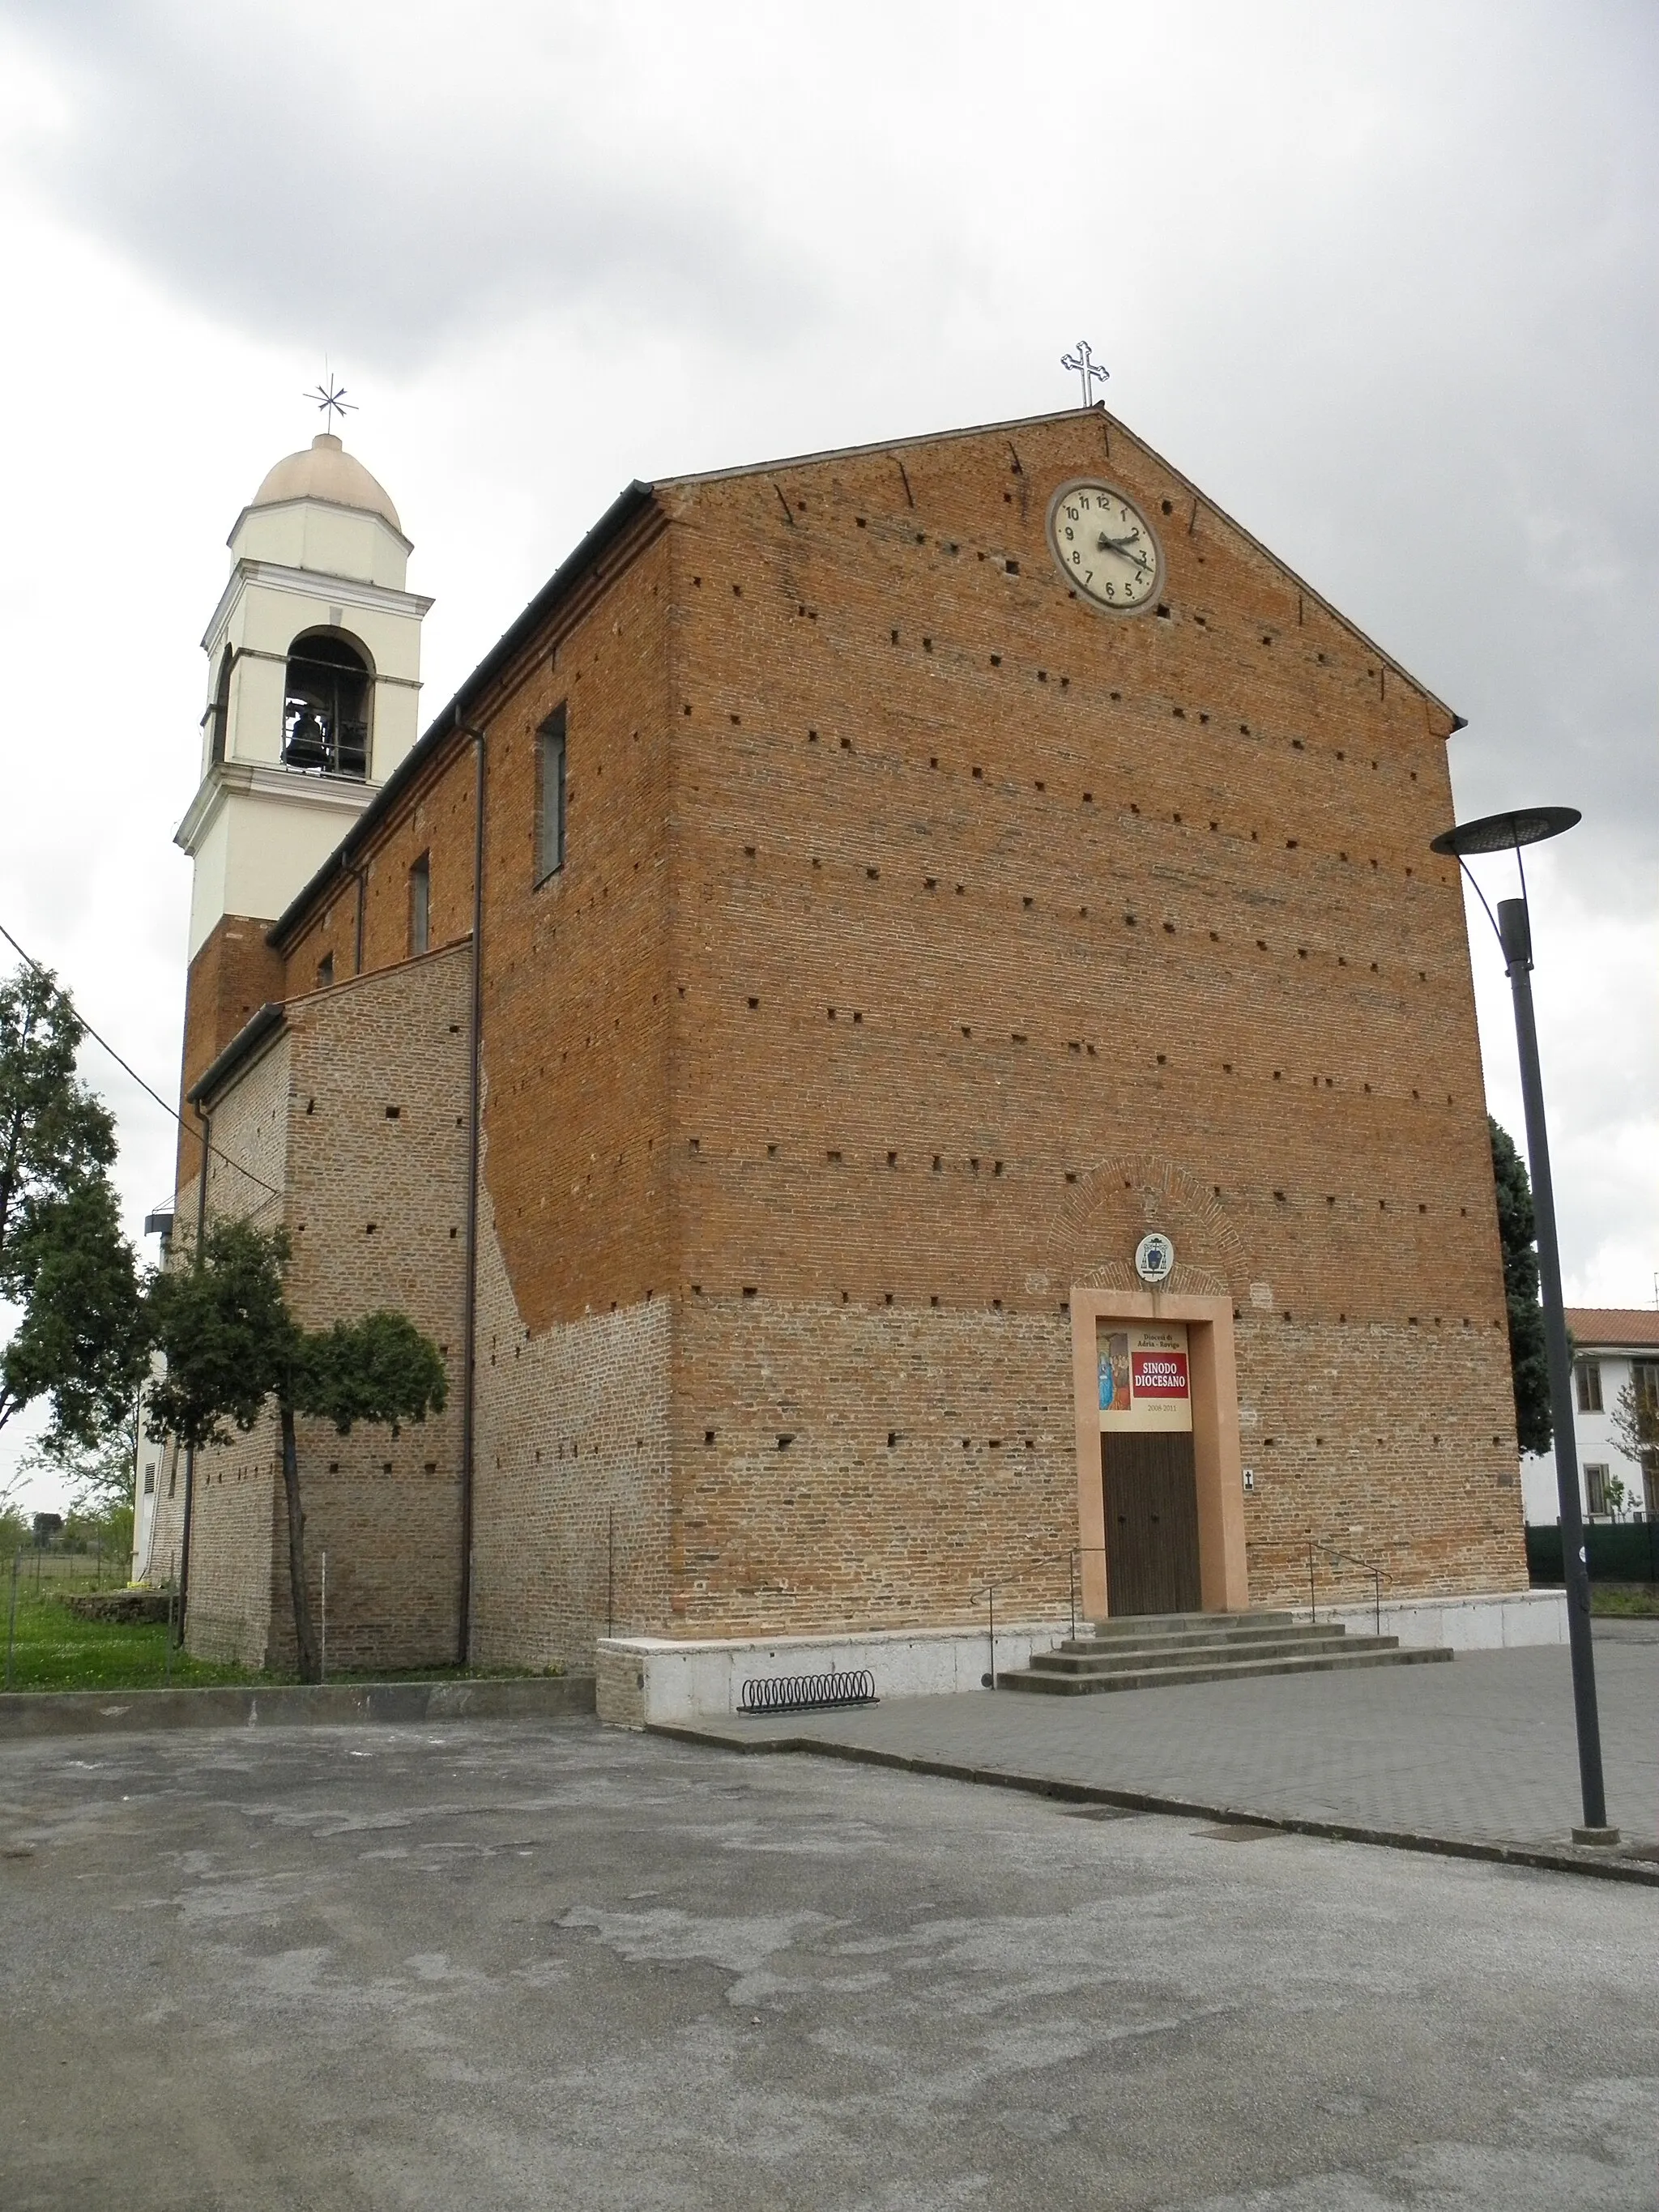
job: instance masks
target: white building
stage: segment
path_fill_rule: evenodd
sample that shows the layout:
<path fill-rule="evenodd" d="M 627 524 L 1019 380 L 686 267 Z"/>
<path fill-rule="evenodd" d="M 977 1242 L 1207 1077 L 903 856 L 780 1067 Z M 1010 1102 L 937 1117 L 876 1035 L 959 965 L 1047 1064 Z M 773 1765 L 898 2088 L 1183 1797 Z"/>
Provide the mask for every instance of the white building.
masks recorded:
<path fill-rule="evenodd" d="M 1613 1418 L 1621 1393 L 1633 1381 L 1638 1393 L 1659 1407 L 1659 1310 L 1570 1308 L 1565 1317 L 1574 1344 L 1575 1427 L 1583 1510 L 1589 1520 L 1659 1518 L 1659 1463 L 1650 1458 L 1646 1470 L 1621 1449 Z M 1522 1458 L 1522 1472 L 1525 1517 L 1528 1524 L 1556 1524 L 1559 1519 L 1555 1458 L 1553 1452 Z M 1617 1486 L 1622 1486 L 1622 1507 L 1614 1508 Z"/>

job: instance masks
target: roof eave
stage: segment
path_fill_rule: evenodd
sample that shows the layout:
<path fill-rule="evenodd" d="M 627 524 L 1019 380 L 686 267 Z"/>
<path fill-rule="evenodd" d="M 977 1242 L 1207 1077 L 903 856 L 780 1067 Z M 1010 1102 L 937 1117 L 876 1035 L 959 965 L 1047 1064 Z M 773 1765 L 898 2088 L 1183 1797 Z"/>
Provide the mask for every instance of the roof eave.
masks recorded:
<path fill-rule="evenodd" d="M 185 1103 L 210 1110 L 211 1103 L 252 1054 L 286 1024 L 286 1009 L 281 1001 L 266 1001 L 258 1008 L 185 1093 Z"/>
<path fill-rule="evenodd" d="M 479 663 L 383 785 L 378 795 L 324 863 L 266 931 L 266 942 L 279 951 L 300 921 L 331 884 L 346 873 L 380 823 L 447 739 L 463 728 L 472 706 L 586 571 L 654 500 L 655 486 L 636 479 L 625 488 Z"/>
<path fill-rule="evenodd" d="M 1319 606 L 1399 678 L 1449 719 L 1452 733 L 1468 726 L 1466 720 L 1291 567 L 1285 561 L 1136 432 L 1097 402 L 1086 410 L 1074 408 L 1009 420 L 892 439 L 659 480 L 659 489 L 669 490 L 787 471 L 838 460 L 864 458 L 964 439 L 1008 434 L 1072 418 L 1091 417 L 1132 441 L 1206 509 L 1271 562 L 1308 600 Z"/>

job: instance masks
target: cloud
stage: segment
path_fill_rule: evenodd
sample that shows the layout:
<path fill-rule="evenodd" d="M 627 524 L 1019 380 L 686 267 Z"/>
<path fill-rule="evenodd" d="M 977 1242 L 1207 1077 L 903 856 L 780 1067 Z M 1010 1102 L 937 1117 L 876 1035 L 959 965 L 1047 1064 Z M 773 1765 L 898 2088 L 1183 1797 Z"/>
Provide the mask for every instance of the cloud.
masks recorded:
<path fill-rule="evenodd" d="M 845 0 L 814 13 L 746 0 L 0 0 L 0 285 L 21 339 L 0 356 L 0 402 L 13 425 L 0 561 L 0 647 L 9 679 L 2 919 L 76 984 L 92 1015 L 164 1090 L 178 1061 L 187 867 L 169 841 L 194 786 L 204 671 L 196 642 L 224 578 L 224 532 L 269 465 L 315 427 L 297 398 L 330 356 L 362 407 L 349 439 L 392 491 L 416 544 L 411 584 L 438 595 L 422 645 L 428 702 L 445 699 L 624 482 L 1038 411 L 1070 402 L 1059 354 L 1085 336 L 1112 370 L 1109 404 L 1471 722 L 1449 748 L 1459 811 L 1550 799 L 1581 805 L 1584 825 L 1538 860 L 1539 1005 L 1566 1265 L 1580 1296 L 1645 1300 L 1659 1252 L 1651 975 L 1659 899 L 1659 415 L 1650 398 L 1659 337 L 1659 19 L 1650 1 L 1189 0 L 1103 16 L 1051 0 Z M 1472 952 L 1494 1109 L 1516 1126 L 1509 998 L 1482 921 Z M 173 1142 L 163 1116 L 123 1093 L 124 1183 L 134 1222 L 167 1190 Z"/>
<path fill-rule="evenodd" d="M 549 307 L 628 309 L 721 330 L 756 346 L 811 311 L 796 263 L 743 211 L 724 205 L 684 144 L 672 149 L 672 174 L 646 132 L 629 152 L 618 110 L 627 56 L 590 21 L 581 51 L 544 11 L 497 11 L 495 38 L 461 27 L 465 66 L 449 73 L 459 10 L 443 27 L 428 9 L 204 9 L 122 0 L 12 0 L 4 15 L 47 73 L 56 114 L 27 146 L 29 168 L 54 205 L 159 272 L 185 297 L 253 331 L 285 330 L 407 371 L 441 347 Z M 601 130 L 586 97 L 597 74 L 610 88 Z"/>

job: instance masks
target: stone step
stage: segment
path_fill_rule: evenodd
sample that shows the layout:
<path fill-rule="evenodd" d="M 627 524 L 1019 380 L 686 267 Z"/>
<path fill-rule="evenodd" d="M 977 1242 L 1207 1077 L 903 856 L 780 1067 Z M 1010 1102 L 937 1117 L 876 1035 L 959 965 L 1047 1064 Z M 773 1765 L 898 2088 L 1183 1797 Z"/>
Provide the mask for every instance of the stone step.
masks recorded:
<path fill-rule="evenodd" d="M 1054 1695 L 1094 1694 L 1158 1686 L 1174 1686 L 1249 1677 L 1313 1673 L 1395 1664 L 1407 1665 L 1450 1661 L 1453 1652 L 1443 1647 L 1388 1648 L 1393 1639 L 1370 1639 L 1370 1650 L 1354 1641 L 1349 1646 L 1298 1651 L 1275 1657 L 1223 1657 L 1197 1664 L 1143 1665 L 1121 1670 L 1076 1674 L 1036 1668 L 998 1676 L 998 1689 Z"/>
<path fill-rule="evenodd" d="M 1195 1631 L 1214 1633 L 1266 1627 L 1282 1629 L 1292 1626 L 1295 1616 L 1288 1610 L 1251 1609 L 1237 1613 L 1195 1612 L 1164 1614 L 1118 1615 L 1091 1624 L 1089 1632 L 1095 1638 L 1177 1635 Z"/>
<path fill-rule="evenodd" d="M 1194 1639 L 1173 1645 L 1151 1644 L 1089 1648 L 1069 1646 L 1033 1656 L 1030 1664 L 1045 1670 L 1073 1674 L 1097 1674 L 1205 1663 L 1224 1664 L 1296 1654 L 1397 1647 L 1397 1638 L 1352 1637 L 1322 1631 L 1310 1634 L 1267 1635 L 1248 1642 Z"/>
<path fill-rule="evenodd" d="M 1289 1638 L 1300 1641 L 1313 1639 L 1340 1641 L 1346 1632 L 1343 1623 L 1320 1624 L 1316 1629 L 1308 1626 L 1298 1626 L 1288 1621 L 1281 1625 L 1239 1626 L 1206 1630 L 1194 1628 L 1175 1634 L 1122 1635 L 1112 1638 L 1085 1636 L 1064 1638 L 1058 1649 L 1069 1654 L 1106 1656 L 1129 1650 L 1176 1652 L 1194 1650 L 1249 1650 Z"/>

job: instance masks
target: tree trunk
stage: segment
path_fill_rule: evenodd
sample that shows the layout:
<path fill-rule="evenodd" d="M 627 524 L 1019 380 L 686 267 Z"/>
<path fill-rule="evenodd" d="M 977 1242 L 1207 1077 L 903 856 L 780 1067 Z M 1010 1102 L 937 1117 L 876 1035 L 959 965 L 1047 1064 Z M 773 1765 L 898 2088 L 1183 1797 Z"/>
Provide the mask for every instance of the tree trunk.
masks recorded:
<path fill-rule="evenodd" d="M 304 1515 L 301 1499 L 293 1407 L 284 1400 L 280 1404 L 283 1474 L 287 1511 L 291 1589 L 300 1678 L 304 1682 L 318 1682 L 322 1676 L 310 1612 L 304 1562 Z"/>

